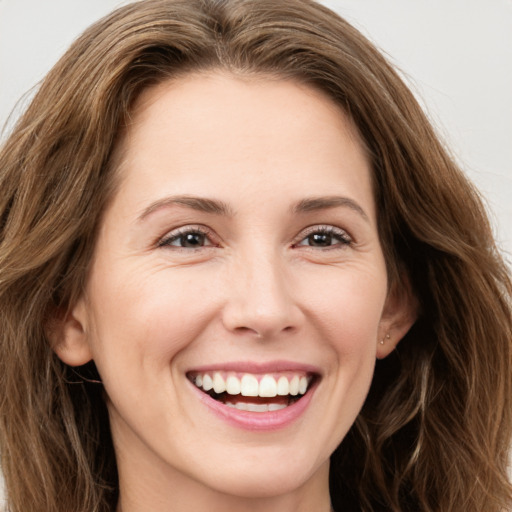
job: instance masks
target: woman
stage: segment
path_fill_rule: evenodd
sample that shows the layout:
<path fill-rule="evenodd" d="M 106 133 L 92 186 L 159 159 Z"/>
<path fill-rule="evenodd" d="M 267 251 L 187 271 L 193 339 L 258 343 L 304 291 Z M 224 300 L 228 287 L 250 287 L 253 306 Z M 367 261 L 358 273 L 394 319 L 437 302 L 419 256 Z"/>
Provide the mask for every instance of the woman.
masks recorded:
<path fill-rule="evenodd" d="M 511 285 L 478 195 L 447 155 L 410 92 L 371 44 L 337 15 L 313 2 L 148 0 L 123 7 L 87 30 L 55 67 L 1 151 L 1 183 L 2 461 L 10 510 L 73 511 L 207 510 L 390 511 L 504 510 L 510 505 L 511 491 L 506 471 L 511 428 Z"/>

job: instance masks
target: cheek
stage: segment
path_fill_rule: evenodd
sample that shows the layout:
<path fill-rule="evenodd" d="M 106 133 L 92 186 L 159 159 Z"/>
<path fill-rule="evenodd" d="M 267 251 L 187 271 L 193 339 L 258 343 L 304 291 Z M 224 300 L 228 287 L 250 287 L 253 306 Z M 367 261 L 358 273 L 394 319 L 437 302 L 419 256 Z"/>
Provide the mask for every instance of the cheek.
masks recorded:
<path fill-rule="evenodd" d="M 322 356 L 323 366 L 325 373 L 321 386 L 319 413 L 324 419 L 319 431 L 319 438 L 329 440 L 321 450 L 321 454 L 331 454 L 343 439 L 353 424 L 365 401 L 373 376 L 376 357 L 378 330 L 387 290 L 386 274 L 380 271 L 380 266 L 347 266 L 343 268 L 334 268 L 329 271 L 330 279 L 325 274 L 321 282 L 328 286 L 312 288 L 314 282 L 320 283 L 318 278 L 304 284 L 311 290 L 317 290 L 309 294 L 308 313 L 314 327 Z"/>
<path fill-rule="evenodd" d="M 364 356 L 369 351 L 373 358 L 375 354 L 378 330 L 385 301 L 387 284 L 385 273 L 376 268 L 369 267 L 368 269 L 355 268 L 335 269 L 331 272 L 331 279 L 324 279 L 324 286 L 320 289 L 316 286 L 317 292 L 309 294 L 308 305 L 311 316 L 323 333 L 324 338 L 339 355 L 345 357 L 353 357 Z M 312 281 L 307 289 L 315 289 Z"/>
<path fill-rule="evenodd" d="M 197 279 L 191 279 L 186 273 L 174 272 L 172 281 L 167 274 L 172 271 L 142 272 L 135 270 L 131 273 L 126 273 L 123 279 L 114 280 L 112 276 L 98 275 L 91 283 L 91 292 L 92 316 L 91 321 L 92 333 L 91 340 L 97 367 L 108 365 L 110 371 L 124 371 L 129 367 L 134 379 L 133 370 L 151 362 L 152 371 L 168 368 L 169 361 L 193 342 L 209 323 L 215 311 L 218 300 L 212 283 Z"/>

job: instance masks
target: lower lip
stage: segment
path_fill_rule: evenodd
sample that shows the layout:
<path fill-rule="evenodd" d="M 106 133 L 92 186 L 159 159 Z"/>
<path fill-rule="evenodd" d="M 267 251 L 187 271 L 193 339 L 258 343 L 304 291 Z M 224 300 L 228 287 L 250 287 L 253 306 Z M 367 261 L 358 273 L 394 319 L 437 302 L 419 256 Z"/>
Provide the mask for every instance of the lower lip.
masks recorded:
<path fill-rule="evenodd" d="M 269 431 L 278 430 L 286 427 L 295 421 L 304 414 L 311 401 L 313 395 L 316 388 L 316 382 L 299 400 L 284 408 L 276 411 L 258 412 L 243 411 L 235 408 L 229 407 L 211 397 L 197 388 L 194 384 L 190 383 L 194 391 L 202 402 L 217 416 L 228 423 L 238 428 L 256 431 Z"/>

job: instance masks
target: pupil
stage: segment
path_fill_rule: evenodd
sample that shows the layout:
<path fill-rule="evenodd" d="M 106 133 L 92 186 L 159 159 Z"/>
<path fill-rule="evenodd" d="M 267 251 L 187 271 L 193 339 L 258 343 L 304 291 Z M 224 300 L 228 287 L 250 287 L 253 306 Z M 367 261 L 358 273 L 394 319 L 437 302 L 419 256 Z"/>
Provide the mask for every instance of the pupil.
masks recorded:
<path fill-rule="evenodd" d="M 332 236 L 328 234 L 317 233 L 309 236 L 309 241 L 311 245 L 322 246 L 327 246 L 331 245 L 332 241 Z"/>
<path fill-rule="evenodd" d="M 185 235 L 184 235 L 182 239 L 182 246 L 185 247 L 194 247 L 203 246 L 204 244 L 204 235 L 200 233 L 189 233 Z"/>

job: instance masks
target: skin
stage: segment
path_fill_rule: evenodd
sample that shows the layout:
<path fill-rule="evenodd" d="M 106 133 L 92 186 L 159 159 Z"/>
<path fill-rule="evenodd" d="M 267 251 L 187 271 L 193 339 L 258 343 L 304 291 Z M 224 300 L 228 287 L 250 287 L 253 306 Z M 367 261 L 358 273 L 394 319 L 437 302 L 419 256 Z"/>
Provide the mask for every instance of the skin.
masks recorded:
<path fill-rule="evenodd" d="M 265 77 L 246 79 L 218 72 L 183 77 L 148 90 L 140 97 L 118 151 L 120 184 L 104 216 L 85 293 L 62 323 L 56 339 L 56 352 L 67 364 L 78 365 L 94 359 L 108 395 L 108 404 L 120 478 L 119 512 L 148 511 L 330 511 L 328 480 L 330 455 L 348 431 L 361 408 L 370 385 L 376 357 L 386 357 L 410 326 L 413 318 L 404 293 L 389 293 L 385 261 L 379 240 L 369 164 L 355 128 L 340 109 L 322 93 L 298 83 Z M 235 361 L 266 363 L 277 359 L 313 365 L 321 376 L 310 403 L 299 419 L 282 428 L 264 432 L 236 427 L 215 415 L 201 403 L 185 372 L 203 365 L 221 365 Z M 198 210 L 197 200 L 173 201 L 176 196 L 216 200 L 226 208 L 224 212 Z M 333 198 L 339 199 L 299 211 L 297 206 L 312 198 Z M 184 247 L 183 232 L 198 232 L 196 247 Z M 390 333 L 385 345 L 378 343 Z"/>

